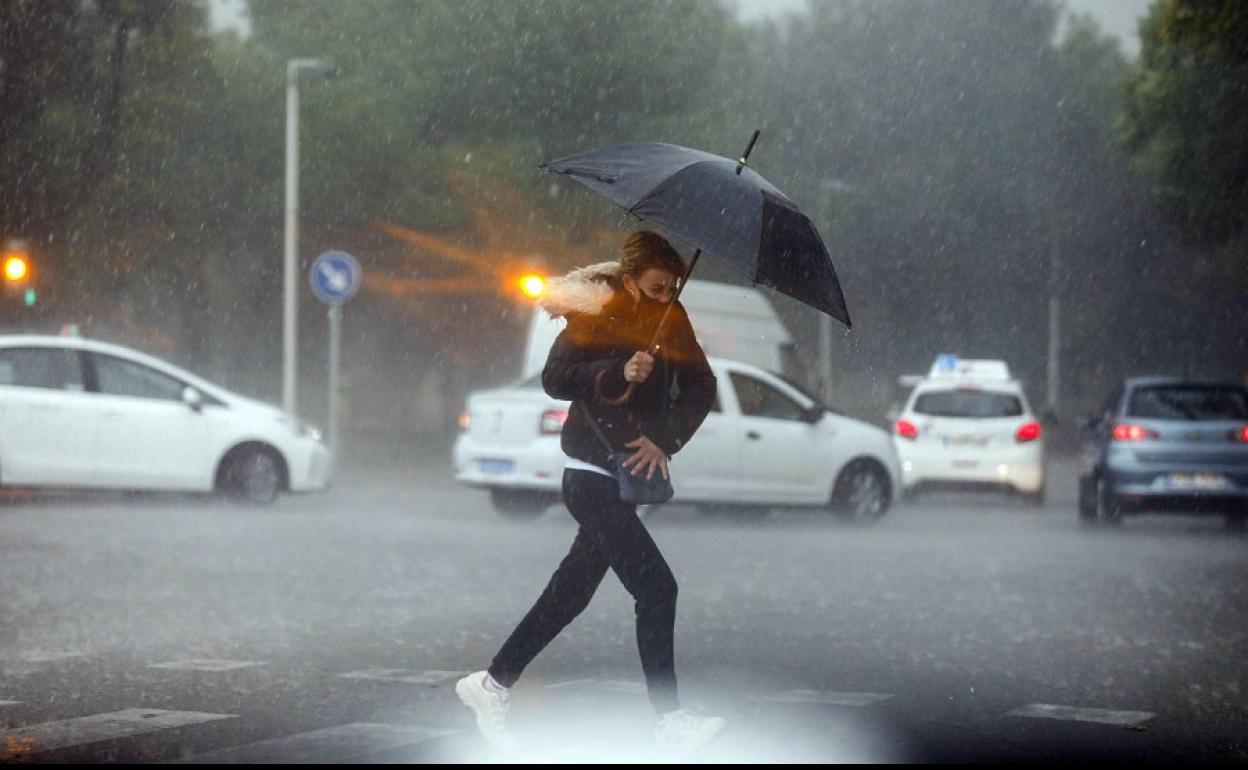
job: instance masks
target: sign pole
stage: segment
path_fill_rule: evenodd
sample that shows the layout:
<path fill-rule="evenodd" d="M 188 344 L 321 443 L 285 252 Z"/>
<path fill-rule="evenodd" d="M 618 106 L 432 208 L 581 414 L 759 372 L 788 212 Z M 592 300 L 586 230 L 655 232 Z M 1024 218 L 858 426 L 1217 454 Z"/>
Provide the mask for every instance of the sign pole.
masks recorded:
<path fill-rule="evenodd" d="M 327 385 L 328 406 L 326 436 L 333 463 L 337 466 L 340 447 L 339 420 L 341 333 L 342 305 L 352 297 L 361 285 L 362 273 L 359 264 L 351 254 L 340 251 L 330 251 L 322 254 L 314 261 L 309 274 L 309 281 L 314 294 L 328 305 L 329 339 Z"/>
<path fill-rule="evenodd" d="M 339 450 L 339 407 L 340 387 L 339 383 L 341 338 L 341 320 L 342 316 L 341 305 L 332 303 L 328 308 L 329 332 L 328 397 L 328 443 L 331 454 L 336 463 Z"/>

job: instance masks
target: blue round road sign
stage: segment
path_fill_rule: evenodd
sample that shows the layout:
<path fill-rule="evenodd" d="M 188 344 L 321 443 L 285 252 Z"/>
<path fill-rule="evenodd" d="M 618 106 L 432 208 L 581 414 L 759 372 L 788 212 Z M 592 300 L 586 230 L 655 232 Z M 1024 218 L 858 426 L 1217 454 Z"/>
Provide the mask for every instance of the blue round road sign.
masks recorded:
<path fill-rule="evenodd" d="M 324 302 L 331 304 L 342 304 L 351 298 L 358 290 L 362 277 L 362 271 L 356 259 L 348 253 L 341 251 L 328 251 L 317 257 L 311 267 L 309 279 L 313 293 Z"/>

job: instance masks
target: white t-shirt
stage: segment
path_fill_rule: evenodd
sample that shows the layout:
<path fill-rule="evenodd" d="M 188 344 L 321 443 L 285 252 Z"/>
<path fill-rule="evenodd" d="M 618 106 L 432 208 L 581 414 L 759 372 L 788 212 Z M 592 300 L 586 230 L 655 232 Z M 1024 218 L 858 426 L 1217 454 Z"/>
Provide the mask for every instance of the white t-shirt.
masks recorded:
<path fill-rule="evenodd" d="M 569 457 L 565 463 L 565 469 L 587 471 L 596 473 L 614 479 L 614 475 L 599 466 Z"/>

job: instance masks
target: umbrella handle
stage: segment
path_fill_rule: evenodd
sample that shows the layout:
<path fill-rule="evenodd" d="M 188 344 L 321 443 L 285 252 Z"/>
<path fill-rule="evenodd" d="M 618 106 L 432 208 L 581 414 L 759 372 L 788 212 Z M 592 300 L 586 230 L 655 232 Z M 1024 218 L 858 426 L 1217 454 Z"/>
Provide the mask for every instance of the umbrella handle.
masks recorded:
<path fill-rule="evenodd" d="M 610 406 L 620 406 L 628 402 L 631 398 L 635 390 L 637 382 L 630 382 L 624 393 L 620 396 L 616 398 L 609 398 L 603 395 L 600 386 L 601 380 L 600 376 L 595 382 L 595 389 L 598 399 L 603 403 Z"/>

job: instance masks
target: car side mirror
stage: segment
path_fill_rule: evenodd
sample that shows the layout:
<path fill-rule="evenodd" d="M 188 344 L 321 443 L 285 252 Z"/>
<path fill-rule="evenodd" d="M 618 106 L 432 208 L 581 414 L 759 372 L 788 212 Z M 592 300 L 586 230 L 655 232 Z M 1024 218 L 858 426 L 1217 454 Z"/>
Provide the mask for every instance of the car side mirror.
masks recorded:
<path fill-rule="evenodd" d="M 817 424 L 822 418 L 827 409 L 821 404 L 816 403 L 802 412 L 802 420 L 807 423 L 812 424 Z"/>
<path fill-rule="evenodd" d="M 182 399 L 184 403 L 194 411 L 198 412 L 202 410 L 203 404 L 203 400 L 201 395 L 198 390 L 190 386 L 186 386 L 182 392 Z"/>

